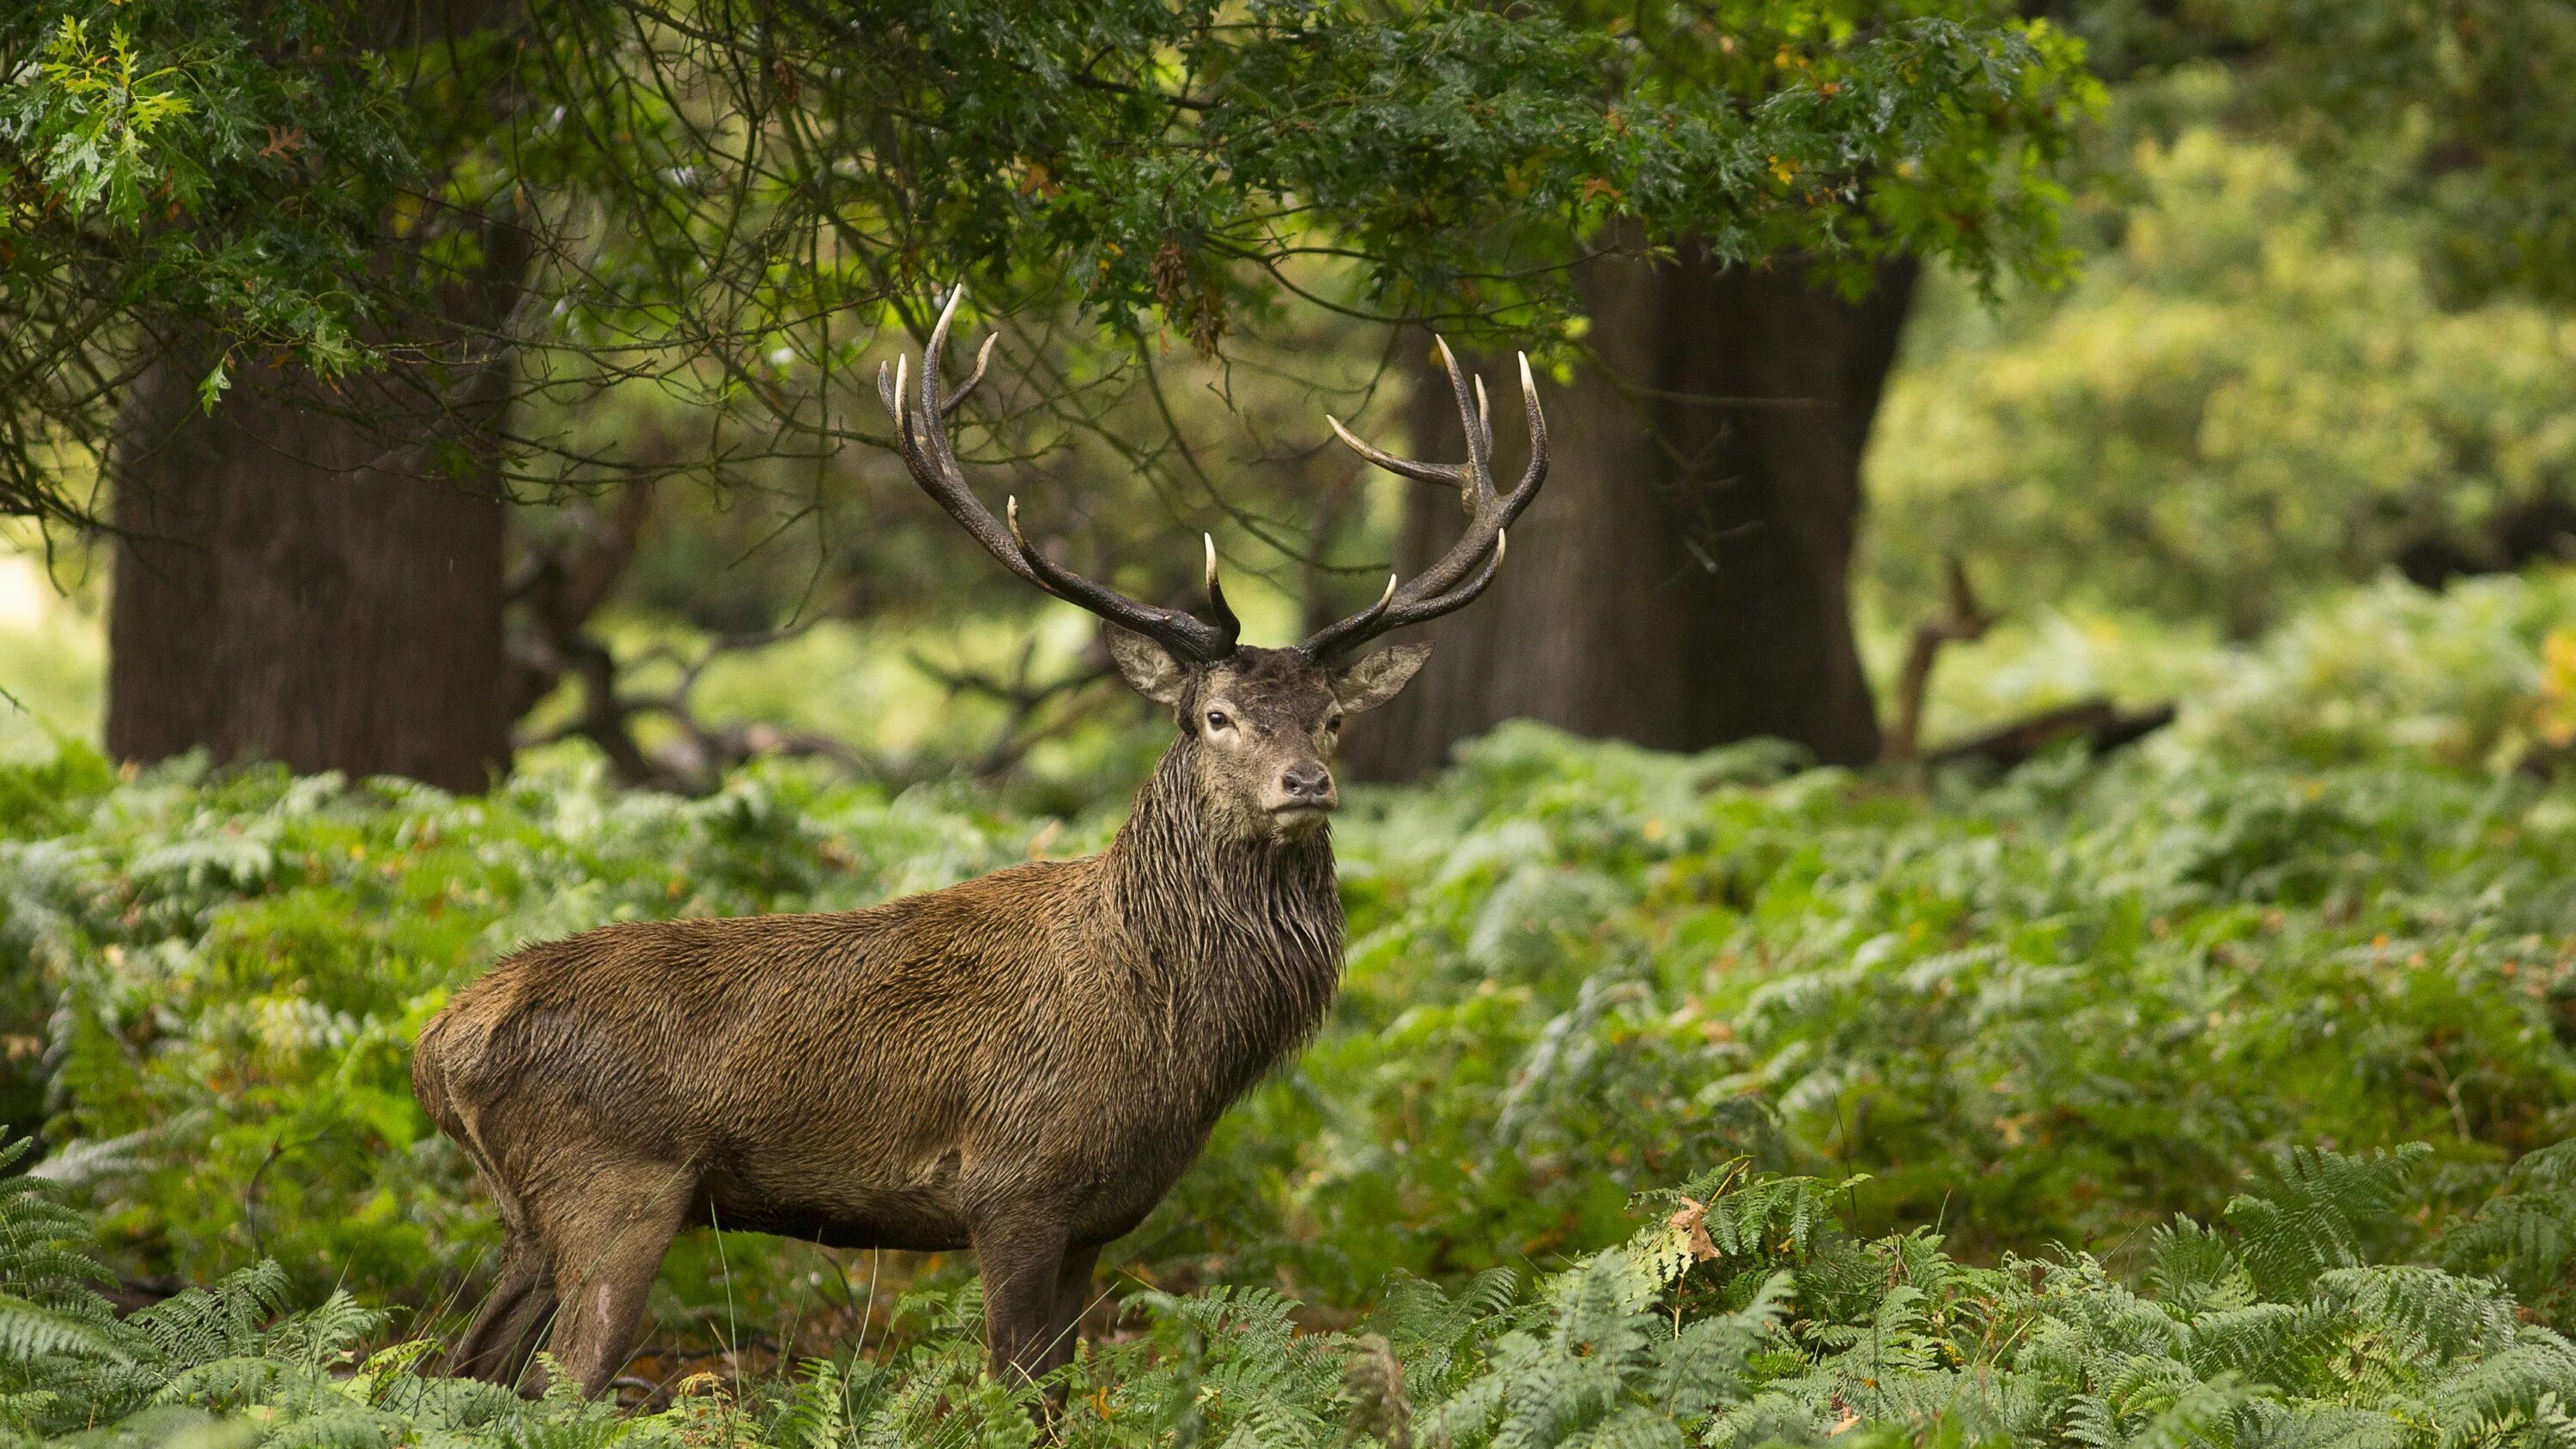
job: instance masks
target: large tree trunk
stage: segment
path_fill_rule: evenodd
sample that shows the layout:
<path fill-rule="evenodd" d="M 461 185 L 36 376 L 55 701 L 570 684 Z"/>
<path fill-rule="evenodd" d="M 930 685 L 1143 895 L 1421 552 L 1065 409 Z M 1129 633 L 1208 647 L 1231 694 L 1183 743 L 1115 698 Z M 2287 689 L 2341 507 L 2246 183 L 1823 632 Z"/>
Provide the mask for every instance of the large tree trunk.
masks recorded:
<path fill-rule="evenodd" d="M 1423 631 L 1439 647 L 1412 687 L 1352 737 L 1352 769 L 1367 778 L 1405 778 L 1440 765 L 1453 744 L 1512 717 L 1536 718 L 1579 733 L 1680 750 L 1767 735 L 1802 743 L 1827 763 L 1864 763 L 1877 757 L 1880 739 L 1850 620 L 1848 572 L 1860 507 L 1859 461 L 1915 281 L 1912 263 L 1884 266 L 1874 292 L 1856 304 L 1804 285 L 1795 266 L 1760 272 L 1690 259 L 1655 267 L 1624 257 L 1590 264 L 1582 278 L 1594 355 L 1569 387 L 1547 397 L 1554 463 L 1545 491 L 1513 531 L 1509 563 L 1481 601 Z M 1458 528 L 1455 504 L 1427 489 L 1409 505 L 1400 566 L 1418 569 Z M 1414 412 L 1422 456 L 1448 457 L 1459 445 L 1445 386 L 1432 385 Z"/>
<path fill-rule="evenodd" d="M 427 441 L 399 447 L 377 424 L 412 424 L 415 439 L 453 430 L 416 396 L 403 411 L 364 425 L 298 404 L 300 383 L 284 379 L 273 397 L 242 387 L 209 417 L 197 412 L 190 370 L 173 361 L 155 367 L 136 397 L 116 478 L 115 521 L 119 530 L 110 621 L 107 744 L 115 757 L 149 761 L 203 746 L 218 761 L 280 760 L 297 770 L 404 775 L 455 790 L 481 790 L 506 761 L 508 724 L 501 625 L 502 503 L 490 480 L 440 476 L 429 468 Z"/>
<path fill-rule="evenodd" d="M 502 632 L 502 499 L 493 431 L 508 387 L 508 357 L 481 343 L 508 315 L 527 261 L 526 237 L 504 222 L 486 226 L 481 274 L 441 288 L 432 316 L 396 323 L 410 360 L 330 392 L 311 379 L 251 366 L 210 415 L 198 407 L 193 389 L 213 359 L 203 348 L 175 347 L 136 387 L 112 461 L 117 538 L 110 617 L 107 746 L 115 757 L 147 761 L 202 747 L 218 761 L 280 760 L 299 771 L 400 774 L 456 790 L 481 790 L 506 764 L 510 718 Z M 398 43 L 492 25 L 508 0 L 374 0 L 379 34 Z"/>

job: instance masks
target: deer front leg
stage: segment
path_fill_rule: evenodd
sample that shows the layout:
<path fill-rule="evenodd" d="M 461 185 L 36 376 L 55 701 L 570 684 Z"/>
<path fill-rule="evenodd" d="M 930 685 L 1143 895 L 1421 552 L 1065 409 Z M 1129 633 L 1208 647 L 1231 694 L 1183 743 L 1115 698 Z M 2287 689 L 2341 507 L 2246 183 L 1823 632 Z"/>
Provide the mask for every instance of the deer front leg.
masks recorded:
<path fill-rule="evenodd" d="M 996 1222 L 978 1228 L 971 1236 L 984 1292 L 991 1371 L 997 1379 L 1020 1384 L 1032 1383 L 1050 1368 L 1049 1351 L 1055 1331 L 1067 1245 L 1066 1230 L 1050 1221 Z"/>
<path fill-rule="evenodd" d="M 1039 1374 L 1043 1376 L 1071 1362 L 1077 1347 L 1080 1319 L 1092 1302 L 1092 1276 L 1101 1247 L 1094 1245 L 1069 1247 L 1063 1255 L 1057 1283 L 1055 1306 Z"/>

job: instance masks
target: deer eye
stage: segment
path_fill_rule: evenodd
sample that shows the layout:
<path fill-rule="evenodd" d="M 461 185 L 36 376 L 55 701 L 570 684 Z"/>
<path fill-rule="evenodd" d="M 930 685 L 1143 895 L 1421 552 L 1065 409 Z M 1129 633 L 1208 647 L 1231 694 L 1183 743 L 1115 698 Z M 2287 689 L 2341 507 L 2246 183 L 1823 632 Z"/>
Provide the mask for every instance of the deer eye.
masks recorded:
<path fill-rule="evenodd" d="M 1211 729 L 1222 730 L 1230 728 L 1232 723 L 1230 717 L 1222 711 L 1210 710 L 1206 716 L 1206 722 Z"/>
<path fill-rule="evenodd" d="M 1338 733 L 1344 722 L 1344 717 L 1339 714 L 1334 714 L 1325 720 L 1325 730 L 1330 733 Z"/>

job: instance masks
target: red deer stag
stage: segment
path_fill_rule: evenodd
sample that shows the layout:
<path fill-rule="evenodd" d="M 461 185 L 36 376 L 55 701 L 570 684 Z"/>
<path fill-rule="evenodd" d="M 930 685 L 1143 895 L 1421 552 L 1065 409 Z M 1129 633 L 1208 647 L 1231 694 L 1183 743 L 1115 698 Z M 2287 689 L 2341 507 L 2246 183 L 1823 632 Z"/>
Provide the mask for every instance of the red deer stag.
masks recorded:
<path fill-rule="evenodd" d="M 1507 495 L 1494 487 L 1487 403 L 1443 349 L 1468 442 L 1463 466 L 1396 459 L 1333 427 L 1369 463 L 1459 490 L 1469 518 L 1462 538 L 1427 571 L 1292 649 L 1242 647 L 1209 550 L 1207 617 L 1141 603 L 1056 564 L 968 490 L 944 421 L 984 374 L 990 341 L 957 396 L 943 399 L 939 368 L 959 295 L 952 293 L 930 337 L 915 402 L 906 400 L 904 365 L 878 379 L 912 475 L 941 506 L 1016 575 L 1103 618 L 1113 659 L 1135 689 L 1173 711 L 1179 729 L 1113 843 L 1097 857 L 1017 866 L 947 889 L 844 913 L 618 924 L 518 951 L 462 992 L 422 1033 L 412 1067 L 417 1097 L 488 1183 L 507 1232 L 495 1288 L 454 1354 L 460 1371 L 515 1384 L 542 1342 L 586 1392 L 601 1391 L 629 1355 L 648 1289 L 677 1230 L 709 1222 L 842 1246 L 975 1251 L 983 1281 L 993 1371 L 1039 1378 L 1066 1361 L 1100 1247 L 1138 1225 L 1196 1156 L 1222 1110 L 1319 1028 L 1339 981 L 1344 926 L 1325 818 L 1338 801 L 1330 766 L 1345 717 L 1389 700 L 1427 657 L 1419 643 L 1353 657 L 1374 636 L 1460 608 L 1488 586 L 1505 554 L 1505 529 L 1530 502 L 1548 470 L 1544 423 L 1525 359 L 1520 370 L 1533 449 L 1526 474 Z"/>

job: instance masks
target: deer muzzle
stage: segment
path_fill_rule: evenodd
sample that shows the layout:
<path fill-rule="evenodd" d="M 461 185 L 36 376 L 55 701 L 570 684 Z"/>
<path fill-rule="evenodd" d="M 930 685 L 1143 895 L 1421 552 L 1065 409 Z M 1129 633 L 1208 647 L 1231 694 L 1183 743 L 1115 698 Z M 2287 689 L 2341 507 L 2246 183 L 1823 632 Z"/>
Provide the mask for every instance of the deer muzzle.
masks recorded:
<path fill-rule="evenodd" d="M 1265 803 L 1271 813 L 1284 821 L 1307 817 L 1320 818 L 1338 805 L 1338 793 L 1330 771 L 1318 761 L 1309 760 L 1290 765 L 1282 770 Z"/>

